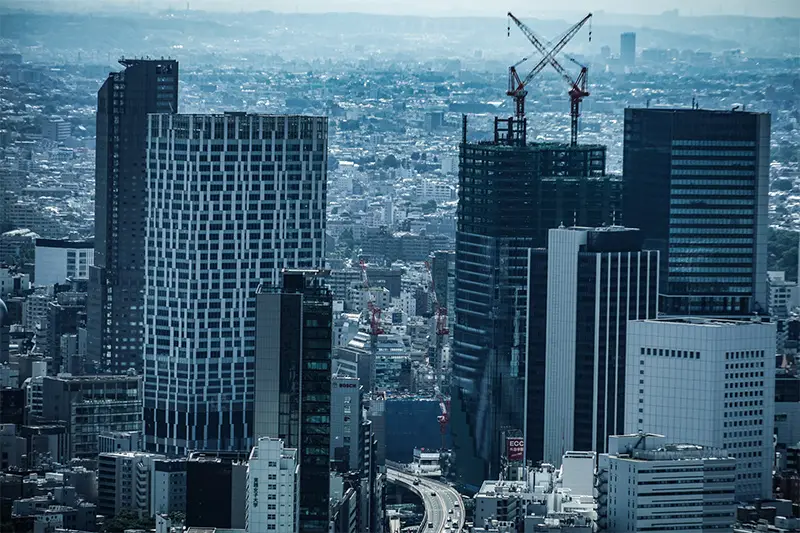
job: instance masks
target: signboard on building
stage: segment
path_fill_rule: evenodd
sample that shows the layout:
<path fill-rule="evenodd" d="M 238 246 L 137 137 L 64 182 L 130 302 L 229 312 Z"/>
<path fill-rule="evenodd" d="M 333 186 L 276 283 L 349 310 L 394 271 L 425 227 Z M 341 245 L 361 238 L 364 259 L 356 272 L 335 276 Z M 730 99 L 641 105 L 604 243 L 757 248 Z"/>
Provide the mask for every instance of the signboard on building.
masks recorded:
<path fill-rule="evenodd" d="M 506 457 L 508 461 L 522 461 L 524 454 L 524 439 L 521 437 L 507 437 L 506 441 L 507 445 L 506 453 Z"/>

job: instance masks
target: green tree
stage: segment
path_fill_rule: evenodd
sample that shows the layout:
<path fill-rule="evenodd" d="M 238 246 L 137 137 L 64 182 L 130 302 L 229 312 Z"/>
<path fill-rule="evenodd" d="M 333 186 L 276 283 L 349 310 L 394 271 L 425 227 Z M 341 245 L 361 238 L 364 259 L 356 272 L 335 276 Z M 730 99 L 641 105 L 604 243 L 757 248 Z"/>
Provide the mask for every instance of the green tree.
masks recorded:
<path fill-rule="evenodd" d="M 155 528 L 155 520 L 148 517 L 140 517 L 136 512 L 129 510 L 123 510 L 118 514 L 111 518 L 106 520 L 101 530 L 104 533 L 122 533 L 127 529 L 140 529 L 149 530 Z"/>

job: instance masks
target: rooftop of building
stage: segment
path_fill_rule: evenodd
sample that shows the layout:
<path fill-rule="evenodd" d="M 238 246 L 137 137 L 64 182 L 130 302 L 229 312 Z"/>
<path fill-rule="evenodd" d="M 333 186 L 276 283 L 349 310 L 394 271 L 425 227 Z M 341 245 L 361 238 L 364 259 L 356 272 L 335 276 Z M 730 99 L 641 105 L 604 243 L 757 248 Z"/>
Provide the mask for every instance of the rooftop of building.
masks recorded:
<path fill-rule="evenodd" d="M 35 243 L 37 247 L 49 248 L 78 249 L 94 249 L 94 240 L 83 240 L 83 241 L 63 239 L 51 239 L 37 238 Z"/>
<path fill-rule="evenodd" d="M 653 319 L 649 319 L 641 320 L 640 322 L 650 323 L 683 324 L 710 327 L 724 327 L 747 326 L 757 324 L 761 324 L 769 321 L 764 317 L 755 317 L 738 319 L 686 316 L 688 317 L 664 317 Z"/>
<path fill-rule="evenodd" d="M 522 150 L 531 151 L 551 151 L 555 150 L 562 151 L 572 151 L 581 152 L 593 150 L 606 150 L 607 146 L 599 144 L 578 144 L 574 146 L 569 143 L 550 142 L 530 143 L 524 146 L 512 145 L 490 141 L 480 141 L 476 142 L 468 142 L 467 145 L 473 145 L 482 148 L 494 150 L 513 152 Z"/>
<path fill-rule="evenodd" d="M 522 493 L 528 491 L 527 481 L 492 480 L 485 480 L 480 489 L 478 495 L 481 496 L 499 496 L 515 493 Z"/>
<path fill-rule="evenodd" d="M 69 374 L 64 373 L 54 376 L 44 376 L 47 378 L 53 380 L 73 383 L 80 382 L 88 383 L 101 382 L 126 381 L 139 380 L 140 376 L 133 374 L 98 375 L 90 375 L 76 376 Z"/>

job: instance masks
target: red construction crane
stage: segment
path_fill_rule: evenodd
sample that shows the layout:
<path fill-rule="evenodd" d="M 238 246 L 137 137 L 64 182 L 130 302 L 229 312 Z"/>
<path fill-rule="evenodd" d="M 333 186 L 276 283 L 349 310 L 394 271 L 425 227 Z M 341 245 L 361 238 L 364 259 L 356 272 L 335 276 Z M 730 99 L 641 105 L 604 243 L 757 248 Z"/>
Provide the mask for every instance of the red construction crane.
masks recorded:
<path fill-rule="evenodd" d="M 425 262 L 428 279 L 428 291 L 431 297 L 433 309 L 436 320 L 436 334 L 439 336 L 445 336 L 449 334 L 449 330 L 447 324 L 447 308 L 440 305 L 435 287 L 435 282 L 432 275 L 429 262 Z"/>
<path fill-rule="evenodd" d="M 368 296 L 367 308 L 369 313 L 368 318 L 370 322 L 370 332 L 374 340 L 377 335 L 383 334 L 384 332 L 380 325 L 381 310 L 375 303 L 375 297 L 372 291 L 371 292 L 367 272 L 367 267 L 365 262 L 361 259 L 360 264 L 362 271 L 362 281 L 363 287 Z"/>
<path fill-rule="evenodd" d="M 588 70 L 586 66 L 580 65 L 581 69 L 577 79 L 573 79 L 570 75 L 557 60 L 556 56 L 576 34 L 592 17 L 591 13 L 570 28 L 561 36 L 552 49 L 548 51 L 531 29 L 509 12 L 508 16 L 520 29 L 534 46 L 543 56 L 540 61 L 524 79 L 520 78 L 515 68 L 528 59 L 524 58 L 509 68 L 509 88 L 506 95 L 513 97 L 515 104 L 515 123 L 524 125 L 525 106 L 524 101 L 527 94 L 526 85 L 549 63 L 570 85 L 569 95 L 570 99 L 571 131 L 571 137 L 570 141 L 572 146 L 577 145 L 578 121 L 580 114 L 580 104 L 583 98 L 590 95 L 586 88 Z M 588 38 L 591 42 L 591 30 Z"/>

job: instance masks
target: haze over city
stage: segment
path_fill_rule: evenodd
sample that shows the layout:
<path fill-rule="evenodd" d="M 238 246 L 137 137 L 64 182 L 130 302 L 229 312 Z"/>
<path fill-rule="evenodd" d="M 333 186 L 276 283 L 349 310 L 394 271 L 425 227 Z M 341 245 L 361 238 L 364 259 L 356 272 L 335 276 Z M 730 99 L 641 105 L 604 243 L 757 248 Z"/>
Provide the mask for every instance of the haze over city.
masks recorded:
<path fill-rule="evenodd" d="M 622 533 L 800 533 L 800 0 L 693 0 L 533 2 L 312 0 L 288 2 L 245 0 L 4 0 L 0 15 L 0 533 Z"/>

